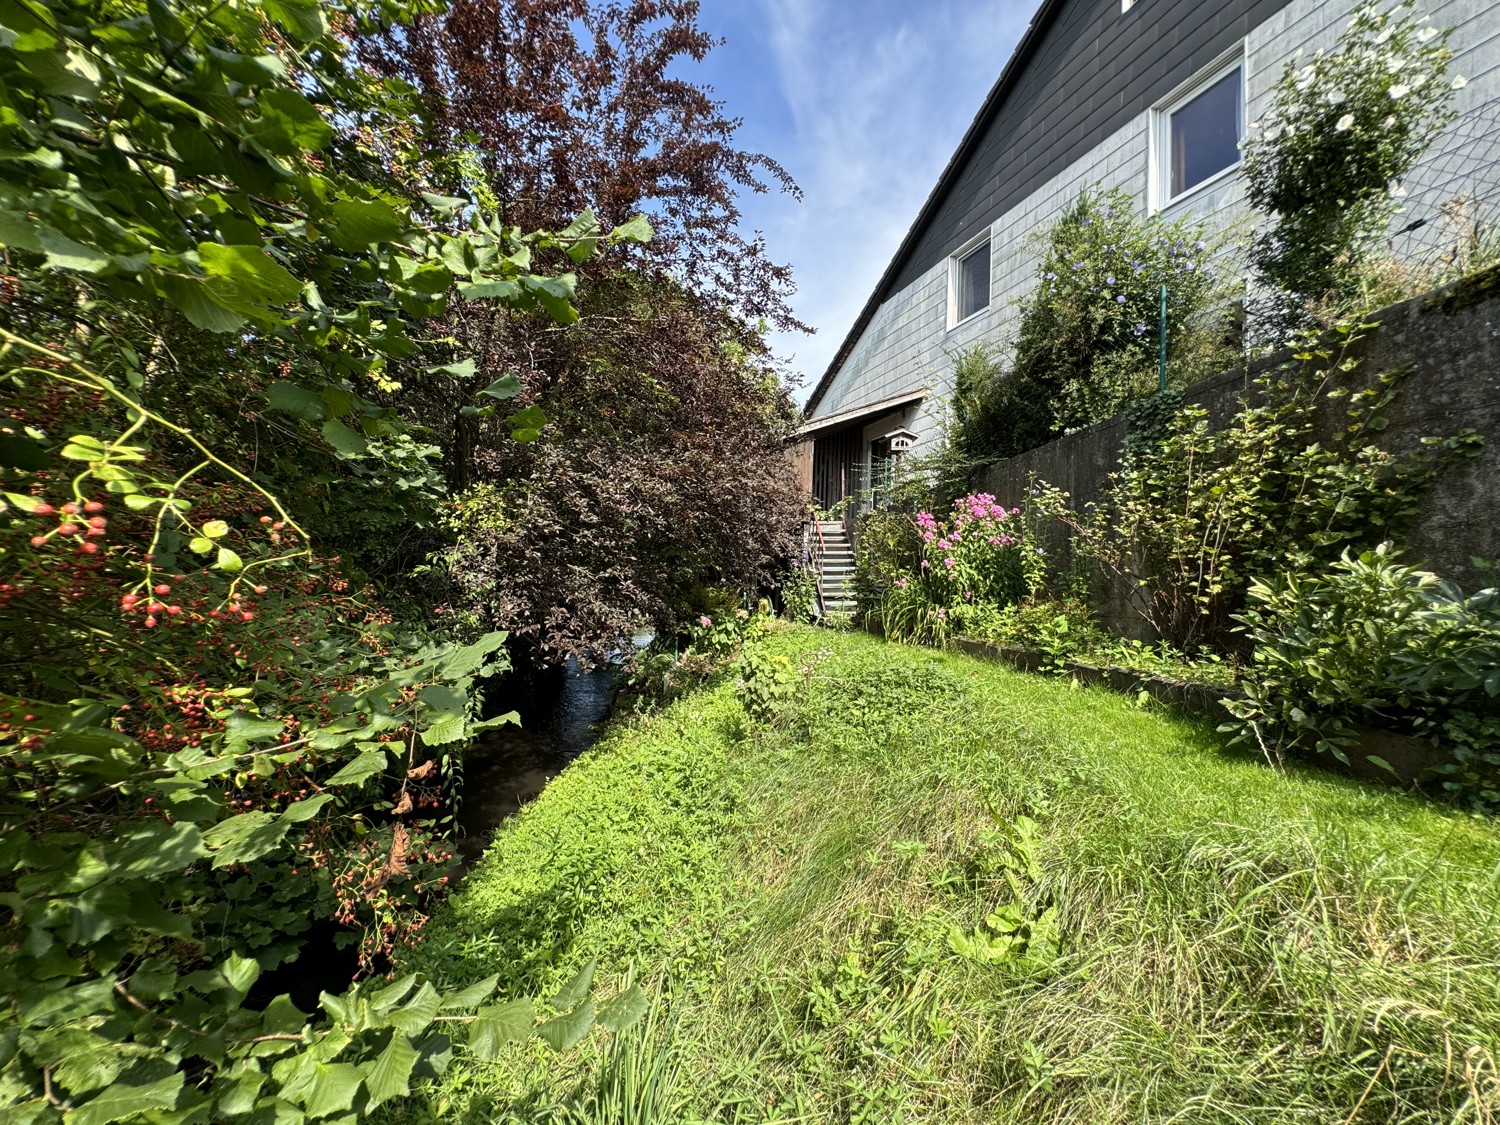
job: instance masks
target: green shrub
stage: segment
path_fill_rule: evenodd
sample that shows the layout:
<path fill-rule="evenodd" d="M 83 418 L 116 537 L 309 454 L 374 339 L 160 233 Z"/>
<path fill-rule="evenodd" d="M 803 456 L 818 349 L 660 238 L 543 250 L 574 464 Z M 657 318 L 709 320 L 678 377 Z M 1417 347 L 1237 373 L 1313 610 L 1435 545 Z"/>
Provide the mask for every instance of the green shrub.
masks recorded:
<path fill-rule="evenodd" d="M 898 580 L 917 571 L 922 553 L 922 539 L 911 513 L 890 509 L 877 509 L 868 513 L 862 522 L 855 546 L 855 572 L 853 583 L 857 611 L 866 616 L 878 613 L 885 598 Z"/>
<path fill-rule="evenodd" d="M 1349 552 L 1325 571 L 1308 575 L 1291 574 L 1250 587 L 1250 604 L 1240 617 L 1256 644 L 1255 671 L 1244 702 L 1232 704 L 1239 740 L 1255 742 L 1277 753 L 1295 741 L 1344 759 L 1359 727 L 1389 727 L 1432 739 L 1452 752 L 1452 761 L 1437 771 L 1443 790 L 1481 807 L 1500 807 L 1500 589 L 1490 588 L 1469 596 L 1432 573 L 1398 563 L 1388 543 L 1355 557 Z"/>
<path fill-rule="evenodd" d="M 1225 326 L 1215 322 L 1214 310 L 1228 306 L 1230 284 L 1217 273 L 1213 259 L 1225 240 L 1198 223 L 1137 216 L 1132 199 L 1121 190 L 1085 189 L 1045 235 L 1038 249 L 1036 288 L 1024 301 L 1013 358 L 1006 368 L 989 348 L 972 349 L 955 355 L 955 417 L 951 442 L 958 458 L 982 459 L 1015 455 L 1042 444 L 1065 431 L 1101 421 L 1157 389 L 1161 286 L 1169 288 L 1167 327 L 1170 346 L 1169 382 L 1178 386 L 1232 363 L 1237 354 Z"/>
<path fill-rule="evenodd" d="M 1447 43 L 1449 32 L 1422 26 L 1408 2 L 1384 12 L 1372 2 L 1358 8 L 1334 50 L 1288 64 L 1275 90 L 1273 106 L 1244 150 L 1248 195 L 1253 207 L 1271 217 L 1273 225 L 1259 237 L 1251 256 L 1262 280 L 1274 291 L 1268 316 L 1275 327 L 1306 323 L 1309 303 L 1322 300 L 1357 304 L 1367 279 L 1358 264 L 1381 244 L 1397 205 L 1391 190 L 1426 147 L 1429 139 L 1452 119 L 1451 90 L 1462 82 L 1444 79 L 1453 54 Z"/>
<path fill-rule="evenodd" d="M 1472 433 L 1425 439 L 1421 452 L 1398 456 L 1376 444 L 1388 421 L 1384 411 L 1396 398 L 1402 371 L 1359 380 L 1353 346 L 1372 325 L 1341 328 L 1333 337 L 1260 376 L 1238 414 L 1222 429 L 1212 429 L 1203 407 L 1186 408 L 1129 444 L 1121 469 L 1109 478 L 1099 502 L 1077 512 L 1058 489 L 1042 487 L 1031 507 L 1055 517 L 1072 530 L 1074 551 L 1101 569 L 1128 604 L 1165 640 L 1183 652 L 1208 644 L 1221 649 L 1234 648 L 1233 618 L 1253 577 L 1331 563 L 1345 547 L 1362 548 L 1401 532 L 1446 459 L 1477 453 L 1481 443 Z"/>

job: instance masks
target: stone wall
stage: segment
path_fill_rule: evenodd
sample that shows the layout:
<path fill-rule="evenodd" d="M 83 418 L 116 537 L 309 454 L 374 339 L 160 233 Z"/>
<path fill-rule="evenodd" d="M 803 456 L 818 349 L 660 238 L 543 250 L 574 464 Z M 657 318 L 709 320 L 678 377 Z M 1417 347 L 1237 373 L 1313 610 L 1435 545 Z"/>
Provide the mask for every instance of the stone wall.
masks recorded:
<path fill-rule="evenodd" d="M 1410 365 L 1396 401 L 1381 412 L 1391 420 L 1381 443 L 1396 453 L 1419 449 L 1422 438 L 1474 430 L 1486 440 L 1481 455 L 1449 464 L 1421 504 L 1419 514 L 1407 534 L 1407 558 L 1471 588 L 1495 584 L 1494 574 L 1479 571 L 1472 559 L 1500 560 L 1500 281 L 1500 267 L 1494 267 L 1455 285 L 1391 307 L 1369 318 L 1380 325 L 1354 346 L 1366 379 Z M 1130 429 L 1125 417 L 1118 416 L 1016 457 L 995 462 L 980 473 L 977 484 L 1009 507 L 1026 503 L 1029 480 L 1034 476 L 1066 490 L 1080 506 L 1097 499 L 1108 475 L 1118 466 L 1121 446 Z M 1291 357 L 1285 353 L 1204 380 L 1185 391 L 1184 398 L 1207 409 L 1211 425 L 1221 426 L 1237 412 L 1258 373 Z M 1326 428 L 1338 425 L 1343 413 L 1331 408 L 1321 422 Z"/>

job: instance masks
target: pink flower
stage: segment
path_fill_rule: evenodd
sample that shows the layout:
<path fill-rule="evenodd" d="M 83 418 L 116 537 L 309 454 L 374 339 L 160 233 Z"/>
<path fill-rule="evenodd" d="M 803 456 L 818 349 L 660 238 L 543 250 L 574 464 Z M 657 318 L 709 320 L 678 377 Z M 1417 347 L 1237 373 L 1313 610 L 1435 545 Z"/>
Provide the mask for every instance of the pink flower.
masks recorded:
<path fill-rule="evenodd" d="M 908 586 L 908 581 L 905 577 L 897 579 L 895 585 L 900 589 L 906 589 Z"/>
<path fill-rule="evenodd" d="M 943 561 L 946 568 L 953 569 L 956 565 L 956 561 L 952 555 L 945 557 Z"/>
<path fill-rule="evenodd" d="M 936 534 L 932 531 L 924 531 L 922 537 L 925 542 L 933 542 L 936 538 Z"/>
<path fill-rule="evenodd" d="M 709 628 L 712 624 L 711 618 L 707 616 L 701 616 L 698 620 L 699 625 L 704 628 Z"/>
<path fill-rule="evenodd" d="M 921 561 L 921 569 L 925 570 L 929 568 L 929 562 L 926 558 Z"/>

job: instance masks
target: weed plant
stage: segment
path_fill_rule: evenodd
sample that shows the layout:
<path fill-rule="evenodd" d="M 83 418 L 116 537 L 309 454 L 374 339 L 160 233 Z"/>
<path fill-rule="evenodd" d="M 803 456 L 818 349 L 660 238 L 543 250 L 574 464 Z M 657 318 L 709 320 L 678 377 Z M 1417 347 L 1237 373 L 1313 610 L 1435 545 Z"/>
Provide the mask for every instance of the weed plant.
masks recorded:
<path fill-rule="evenodd" d="M 1209 724 L 1183 720 L 1114 695 L 968 658 L 787 626 L 766 641 L 768 652 L 813 670 L 771 724 L 750 719 L 729 679 L 609 735 L 504 829 L 419 956 L 438 977 L 462 982 L 497 970 L 516 993 L 543 994 L 591 957 L 620 978 L 644 964 L 666 980 L 655 1018 L 622 1044 L 592 1039 L 560 1068 L 524 1044 L 486 1068 L 458 1061 L 413 1111 L 459 1121 L 920 1123 L 1327 1122 L 1488 1123 L 1500 1116 L 1500 915 L 1500 834 L 1492 822 L 1299 766 L 1281 774 L 1226 746 Z"/>

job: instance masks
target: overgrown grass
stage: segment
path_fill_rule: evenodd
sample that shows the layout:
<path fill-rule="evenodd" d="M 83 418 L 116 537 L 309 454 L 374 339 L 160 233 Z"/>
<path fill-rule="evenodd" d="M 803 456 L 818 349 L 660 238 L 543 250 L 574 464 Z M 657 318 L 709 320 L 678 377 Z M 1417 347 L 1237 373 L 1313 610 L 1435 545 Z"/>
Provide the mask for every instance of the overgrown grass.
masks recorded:
<path fill-rule="evenodd" d="M 1131 700 L 963 657 L 882 644 L 868 637 L 788 628 L 768 642 L 812 668 L 798 700 L 774 726 L 750 725 L 727 683 L 608 737 L 503 831 L 444 919 L 422 966 L 456 983 L 501 971 L 513 991 L 544 992 L 589 956 L 620 977 L 635 968 L 663 983 L 652 1021 L 614 1042 L 601 1033 L 564 1061 L 519 1046 L 496 1067 L 452 1069 L 420 1112 L 466 1121 L 719 1122 L 1492 1122 L 1500 1119 L 1500 833 L 1494 824 L 1309 769 L 1281 775 L 1226 751 L 1209 726 L 1138 707 Z"/>

